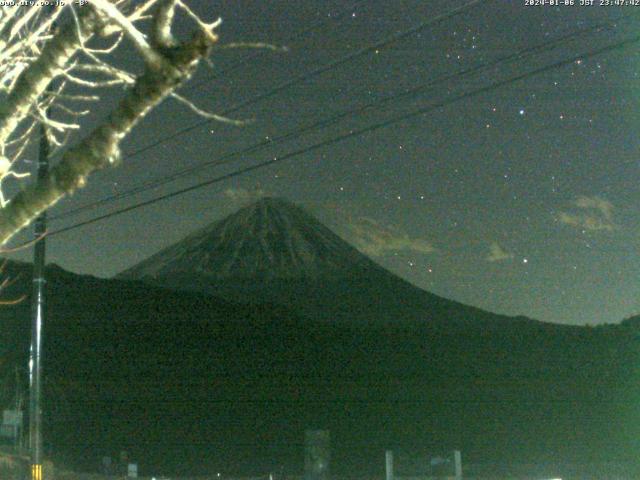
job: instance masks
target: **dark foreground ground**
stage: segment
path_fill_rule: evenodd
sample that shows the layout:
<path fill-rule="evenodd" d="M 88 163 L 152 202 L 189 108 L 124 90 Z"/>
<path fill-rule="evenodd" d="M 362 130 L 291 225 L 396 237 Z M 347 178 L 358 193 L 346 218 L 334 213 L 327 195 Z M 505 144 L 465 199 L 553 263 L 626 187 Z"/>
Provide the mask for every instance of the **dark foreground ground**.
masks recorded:
<path fill-rule="evenodd" d="M 464 480 L 556 480 L 560 478 L 564 480 L 637 480 L 638 476 L 622 464 L 614 463 L 607 464 L 581 465 L 522 465 L 518 467 L 511 466 L 508 471 L 497 472 L 501 466 L 467 464 L 465 472 Z M 28 457 L 15 455 L 0 450 L 0 480 L 30 480 Z M 93 473 L 72 472 L 46 461 L 44 465 L 44 480 L 124 480 L 128 477 L 122 475 L 104 475 Z M 250 477 L 236 476 L 221 476 L 215 474 L 209 476 L 187 477 L 172 477 L 143 475 L 137 478 L 148 480 L 304 480 L 304 475 L 281 475 L 269 474 Z M 396 480 L 454 480 L 453 476 L 443 472 L 440 476 L 422 475 L 395 475 Z M 354 474 L 348 475 L 331 476 L 331 480 L 385 480 L 380 476 L 367 476 Z M 584 473 L 571 473 L 571 470 L 583 472 L 587 470 L 591 472 L 587 477 Z"/>

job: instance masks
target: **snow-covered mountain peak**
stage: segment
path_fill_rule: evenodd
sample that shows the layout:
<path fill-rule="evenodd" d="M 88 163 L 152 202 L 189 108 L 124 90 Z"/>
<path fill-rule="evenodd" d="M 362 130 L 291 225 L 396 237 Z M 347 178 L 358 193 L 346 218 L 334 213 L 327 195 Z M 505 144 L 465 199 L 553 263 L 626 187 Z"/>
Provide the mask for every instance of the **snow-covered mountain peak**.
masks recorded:
<path fill-rule="evenodd" d="M 331 231 L 303 209 L 281 198 L 266 197 L 213 224 L 193 233 L 181 241 L 163 250 L 137 265 L 120 274 L 120 278 L 141 279 L 150 279 L 191 273 L 219 278 L 314 278 L 337 274 L 355 269 L 370 268 L 376 265 Z"/>

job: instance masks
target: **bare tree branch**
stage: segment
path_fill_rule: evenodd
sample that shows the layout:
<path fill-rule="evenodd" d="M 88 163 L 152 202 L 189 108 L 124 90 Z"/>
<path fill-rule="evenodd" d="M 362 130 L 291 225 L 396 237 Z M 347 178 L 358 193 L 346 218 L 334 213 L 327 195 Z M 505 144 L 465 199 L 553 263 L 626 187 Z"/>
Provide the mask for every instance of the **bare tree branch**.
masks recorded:
<path fill-rule="evenodd" d="M 157 53 L 148 43 L 145 37 L 122 12 L 107 0 L 91 0 L 92 4 L 120 27 L 126 37 L 128 37 L 147 64 L 152 65 L 159 69 L 163 60 L 162 56 Z"/>
<path fill-rule="evenodd" d="M 217 37 L 211 29 L 211 25 L 207 25 L 207 29 L 199 29 L 191 40 L 165 51 L 156 51 L 157 55 L 162 55 L 162 62 L 147 63 L 144 73 L 137 78 L 117 107 L 113 110 L 106 121 L 92 132 L 76 146 L 67 150 L 62 157 L 45 178 L 29 185 L 14 197 L 0 212 L 0 245 L 6 243 L 14 234 L 27 225 L 42 212 L 57 202 L 64 196 L 72 193 L 84 185 L 88 176 L 93 172 L 116 163 L 120 155 L 120 142 L 147 113 L 190 77 L 201 59 L 208 55 Z"/>
<path fill-rule="evenodd" d="M 196 106 L 193 102 L 175 92 L 171 93 L 171 97 L 186 106 L 195 113 L 201 117 L 209 119 L 218 121 L 222 123 L 227 123 L 232 125 L 241 126 L 245 125 L 250 122 L 243 120 L 234 120 L 227 117 L 223 116 L 210 112 L 205 111 Z"/>
<path fill-rule="evenodd" d="M 42 94 L 53 79 L 64 70 L 67 63 L 80 47 L 78 36 L 75 25 L 67 24 L 45 47 L 36 60 L 22 73 L 5 101 L 0 103 L 0 145 L 4 144 Z M 84 37 L 91 37 L 99 24 L 99 17 L 95 15 L 92 9 L 85 8 L 79 16 L 79 28 Z"/>
<path fill-rule="evenodd" d="M 206 23 L 182 0 L 147 0 L 133 8 L 124 8 L 130 3 L 125 0 L 88 0 L 89 5 L 76 9 L 70 2 L 46 16 L 42 13 L 44 9 L 12 9 L 0 12 L 0 96 L 0 140 L 0 247 L 45 210 L 83 186 L 92 172 L 117 164 L 120 157 L 120 143 L 150 111 L 167 97 L 172 97 L 200 116 L 240 126 L 247 122 L 232 120 L 206 111 L 175 91 L 190 78 L 201 60 L 206 60 L 218 38 L 215 30 L 222 20 Z M 29 143 L 36 126 L 43 126 L 51 145 L 59 149 L 64 149 L 60 160 L 44 178 L 35 179 L 7 202 L 2 193 L 2 181 L 8 178 L 21 178 L 28 175 L 17 171 L 17 163 Z M 100 125 L 82 137 L 73 147 L 67 147 L 67 140 L 73 131 L 83 132 L 80 119 L 90 112 L 82 103 L 100 101 L 100 88 L 127 86 L 123 98 Z M 123 43 L 130 43 L 143 61 L 144 71 L 137 75 L 122 69 L 111 55 Z M 195 25 L 195 32 L 190 40 L 179 42 L 172 33 L 175 18 L 179 13 Z M 63 25 L 53 30 L 53 23 L 65 8 L 69 12 Z M 239 43 L 227 47 L 277 48 L 263 43 L 247 44 Z M 147 35 L 135 24 L 144 19 L 151 19 Z M 47 114 L 51 108 L 57 112 L 54 119 Z"/>

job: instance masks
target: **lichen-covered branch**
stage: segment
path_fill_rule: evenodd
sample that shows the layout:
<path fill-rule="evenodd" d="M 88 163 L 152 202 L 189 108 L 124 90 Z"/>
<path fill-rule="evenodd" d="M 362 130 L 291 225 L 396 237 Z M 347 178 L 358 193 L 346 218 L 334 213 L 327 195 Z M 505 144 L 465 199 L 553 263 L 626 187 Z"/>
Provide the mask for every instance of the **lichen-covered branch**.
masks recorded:
<path fill-rule="evenodd" d="M 0 212 L 0 245 L 4 244 L 14 235 L 45 210 L 67 195 L 72 193 L 84 185 L 88 176 L 95 171 L 116 163 L 119 157 L 120 143 L 136 124 L 153 108 L 190 77 L 200 60 L 207 56 L 217 36 L 210 30 L 199 30 L 190 41 L 156 53 L 163 55 L 163 61 L 159 64 L 147 65 L 144 73 L 137 78 L 117 107 L 110 114 L 107 121 L 88 134 L 80 143 L 65 152 L 60 162 L 54 166 L 46 177 L 27 186 L 10 201 Z"/>
<path fill-rule="evenodd" d="M 4 145 L 33 106 L 43 94 L 50 83 L 65 67 L 73 55 L 80 49 L 81 45 L 78 35 L 79 31 L 85 38 L 91 37 L 97 28 L 100 20 L 93 10 L 87 8 L 80 12 L 78 26 L 69 23 L 64 27 L 49 41 L 35 60 L 22 72 L 5 100 L 0 103 L 0 145 Z"/>
<path fill-rule="evenodd" d="M 45 210 L 83 186 L 92 172 L 117 163 L 121 142 L 147 113 L 167 97 L 173 97 L 200 116 L 238 124 L 202 109 L 176 93 L 176 88 L 189 79 L 201 59 L 207 57 L 217 38 L 215 31 L 221 20 L 205 23 L 181 0 L 145 0 L 136 8 L 128 0 L 88 0 L 88 5 L 75 9 L 73 2 L 67 2 L 65 23 L 53 29 L 53 20 L 62 18 L 60 9 L 44 14 L 42 9 L 13 10 L 9 13 L 0 10 L 0 247 Z M 7 179 L 21 179 L 26 175 L 15 170 L 18 161 L 38 125 L 44 126 L 50 145 L 58 149 L 66 148 L 60 160 L 44 178 L 35 179 L 12 198 L 6 201 L 2 193 L 2 180 Z M 93 92 L 115 86 L 127 86 L 124 96 L 105 121 L 85 135 L 80 119 L 90 111 L 76 102 L 99 101 L 100 95 Z M 123 39 L 134 47 L 144 64 L 144 71 L 138 75 L 122 69 L 112 55 Z M 180 13 L 195 26 L 195 33 L 190 40 L 181 43 L 172 34 L 174 19 Z M 71 132 L 78 132 L 79 141 L 71 148 L 66 145 Z M 144 19 L 151 19 L 146 35 L 135 23 Z M 91 42 L 92 36 L 105 38 L 113 34 L 110 42 Z M 71 93 L 65 89 L 71 84 Z"/>
<path fill-rule="evenodd" d="M 77 9 L 72 2 L 66 2 L 66 6 L 61 4 L 51 9 L 38 6 L 0 10 L 0 155 L 16 158 L 16 148 L 12 153 L 8 147 L 15 144 L 15 138 L 20 137 L 35 123 L 44 121 L 41 113 L 52 105 L 56 106 L 64 89 L 55 87 L 54 91 L 48 90 L 47 86 L 72 84 L 95 89 L 121 85 L 128 82 L 127 73 L 111 64 L 109 56 L 118 46 L 124 36 L 135 39 L 144 38 L 143 34 L 135 29 L 134 23 L 146 18 L 145 13 L 160 0 L 148 0 L 134 9 L 125 0 L 90 0 L 92 4 Z M 48 130 L 49 140 L 59 148 L 65 144 L 71 133 L 71 128 L 60 131 Z M 106 38 L 112 35 L 116 38 L 111 45 L 92 48 L 88 44 L 93 37 Z M 123 32 L 123 26 L 129 31 Z M 85 77 L 77 73 L 90 75 Z"/>

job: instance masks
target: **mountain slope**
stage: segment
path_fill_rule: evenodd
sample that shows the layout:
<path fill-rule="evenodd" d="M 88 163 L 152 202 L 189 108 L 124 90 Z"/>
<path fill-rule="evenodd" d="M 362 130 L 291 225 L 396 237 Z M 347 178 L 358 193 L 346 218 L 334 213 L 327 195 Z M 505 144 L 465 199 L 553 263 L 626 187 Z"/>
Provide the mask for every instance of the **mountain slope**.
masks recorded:
<path fill-rule="evenodd" d="M 279 198 L 265 198 L 237 212 L 194 233 L 118 275 L 118 279 L 134 279 L 174 289 L 204 292 L 240 302 L 269 302 L 284 305 L 308 317 L 328 321 L 351 321 L 371 323 L 423 322 L 448 328 L 474 325 L 485 328 L 500 328 L 503 323 L 520 323 L 543 328 L 540 323 L 521 317 L 513 318 L 494 314 L 446 299 L 420 289 L 384 269 L 343 240 L 301 208 Z"/>
<path fill-rule="evenodd" d="M 47 316 L 44 328 L 45 410 L 45 445 L 64 465 L 97 470 L 101 456 L 127 450 L 140 465 L 142 475 L 264 475 L 270 471 L 299 476 L 303 463 L 301 441 L 307 428 L 326 428 L 332 432 L 332 472 L 360 476 L 382 474 L 383 452 L 388 448 L 426 458 L 461 448 L 466 462 L 495 462 L 506 471 L 516 462 L 539 463 L 543 468 L 527 478 L 608 478 L 583 467 L 579 475 L 570 476 L 558 463 L 630 459 L 638 468 L 640 375 L 640 345 L 636 320 L 600 328 L 570 327 L 496 315 L 424 292 L 379 267 L 297 208 L 283 201 L 267 199 L 201 231 L 122 275 L 143 280 L 103 279 L 72 274 L 54 266 L 47 269 Z M 6 383 L 19 368 L 25 386 L 29 345 L 29 301 L 0 310 L 0 401 L 9 406 L 13 391 Z M 10 263 L 6 274 L 18 280 L 3 293 L 10 299 L 31 291 L 30 265 Z M 398 475 L 426 475 L 426 471 L 407 471 L 399 461 Z M 478 476 L 465 464 L 468 476 Z"/>
<path fill-rule="evenodd" d="M 637 458 L 640 354 L 637 330 L 631 325 L 590 328 L 567 328 L 551 325 L 504 321 L 501 329 L 432 329 L 429 322 L 376 324 L 316 321 L 298 317 L 287 309 L 266 304 L 238 305 L 202 293 L 173 291 L 133 281 L 108 280 L 76 275 L 56 267 L 48 268 L 47 316 L 44 329 L 45 401 L 45 447 L 64 465 L 96 470 L 102 456 L 125 450 L 140 464 L 142 475 L 204 475 L 214 471 L 234 475 L 260 475 L 282 469 L 286 474 L 299 474 L 303 464 L 301 442 L 306 428 L 326 428 L 331 431 L 333 448 L 332 470 L 337 474 L 381 474 L 382 452 L 389 447 L 423 456 L 461 448 L 467 461 L 498 462 L 507 469 L 510 462 L 540 462 L 550 466 L 547 473 L 532 478 L 605 478 L 591 475 L 569 476 L 549 462 L 583 462 Z M 3 379 L 12 379 L 17 366 L 26 378 L 29 332 L 29 302 L 0 309 L 0 345 Z M 17 280 L 5 293 L 9 299 L 30 291 L 29 265 L 11 265 L 6 273 Z M 4 406 L 11 402 L 11 390 L 5 382 L 1 391 Z"/>
<path fill-rule="evenodd" d="M 315 278 L 347 274 L 357 270 L 376 269 L 376 265 L 299 207 L 279 198 L 265 198 L 226 218 L 194 233 L 121 274 L 120 278 L 155 278 L 184 273 L 205 275 L 212 279 L 272 279 Z"/>

